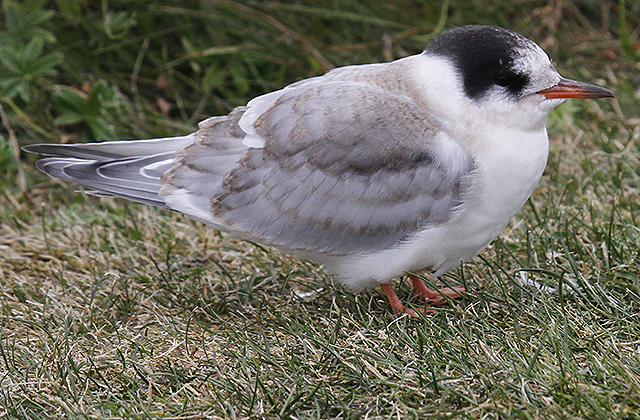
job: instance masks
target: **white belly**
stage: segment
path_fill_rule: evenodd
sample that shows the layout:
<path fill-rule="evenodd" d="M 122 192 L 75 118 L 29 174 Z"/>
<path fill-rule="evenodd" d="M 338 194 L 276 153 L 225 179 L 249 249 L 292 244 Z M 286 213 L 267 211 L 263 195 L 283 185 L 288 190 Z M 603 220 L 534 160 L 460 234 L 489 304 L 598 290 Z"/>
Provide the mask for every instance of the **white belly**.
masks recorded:
<path fill-rule="evenodd" d="M 472 191 L 460 210 L 453 218 L 443 225 L 421 231 L 411 240 L 402 246 L 372 254 L 325 261 L 328 270 L 336 274 L 339 281 L 356 290 L 371 287 L 402 275 L 407 271 L 418 271 L 424 268 L 431 268 L 436 275 L 440 275 L 481 252 L 506 226 L 518 210 L 523 206 L 534 190 L 545 168 L 548 155 L 548 138 L 545 130 L 534 133 L 517 133 L 517 142 L 507 135 L 501 136 L 506 141 L 494 142 L 476 155 L 477 171 L 474 176 Z"/>

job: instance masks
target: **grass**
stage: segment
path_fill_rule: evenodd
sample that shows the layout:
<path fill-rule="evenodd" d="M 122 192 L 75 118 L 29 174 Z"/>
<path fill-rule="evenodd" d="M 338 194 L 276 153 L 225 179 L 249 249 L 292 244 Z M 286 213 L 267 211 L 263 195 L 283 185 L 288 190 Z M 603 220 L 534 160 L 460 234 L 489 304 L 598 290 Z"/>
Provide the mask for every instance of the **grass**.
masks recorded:
<path fill-rule="evenodd" d="M 635 2 L 572 2 L 453 0 L 440 2 L 388 1 L 283 1 L 91 2 L 3 1 L 0 42 L 0 224 L 0 416 L 4 418 L 229 418 L 640 419 L 640 197 L 640 107 L 637 65 L 640 5 Z M 380 289 L 356 295 L 336 285 L 317 266 L 250 243 L 236 241 L 175 214 L 121 201 L 77 194 L 73 186 L 46 178 L 32 167 L 33 157 L 20 154 L 17 146 L 41 141 L 78 142 L 97 139 L 140 138 L 189 133 L 202 118 L 225 113 L 259 94 L 344 64 L 382 61 L 417 52 L 442 29 L 471 23 L 495 24 L 514 29 L 540 42 L 565 76 L 606 85 L 618 94 L 614 101 L 568 101 L 550 115 L 551 150 L 548 168 L 534 196 L 493 244 L 477 258 L 442 277 L 446 284 L 466 284 L 470 295 L 432 317 L 416 320 L 393 316 Z M 401 299 L 410 300 L 410 287 L 399 282 Z"/>

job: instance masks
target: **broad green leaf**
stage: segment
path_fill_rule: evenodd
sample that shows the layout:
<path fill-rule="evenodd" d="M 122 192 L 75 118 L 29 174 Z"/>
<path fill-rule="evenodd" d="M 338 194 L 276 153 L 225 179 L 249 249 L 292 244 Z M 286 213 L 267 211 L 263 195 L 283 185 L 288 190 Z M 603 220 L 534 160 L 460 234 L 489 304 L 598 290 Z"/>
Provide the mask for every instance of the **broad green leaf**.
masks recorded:
<path fill-rule="evenodd" d="M 57 69 L 53 68 L 61 62 L 63 57 L 61 53 L 56 52 L 44 56 L 32 65 L 29 73 L 35 77 L 40 76 L 51 75 L 56 74 L 56 70 Z"/>
<path fill-rule="evenodd" d="M 83 92 L 77 90 L 66 86 L 57 87 L 54 91 L 53 98 L 54 103 L 58 106 L 66 109 L 67 110 L 72 110 L 81 113 L 84 109 L 87 97 Z"/>
<path fill-rule="evenodd" d="M 54 123 L 58 125 L 66 125 L 79 123 L 84 120 L 84 115 L 70 111 L 65 111 L 65 113 L 59 116 L 54 119 Z"/>
<path fill-rule="evenodd" d="M 0 64 L 5 67 L 9 73 L 16 74 L 20 74 L 21 70 L 19 52 L 15 49 L 8 47 L 0 48 Z"/>
<path fill-rule="evenodd" d="M 30 41 L 27 44 L 24 48 L 21 55 L 22 55 L 23 61 L 34 61 L 42 52 L 44 45 L 44 41 L 39 38 L 35 38 Z"/>
<path fill-rule="evenodd" d="M 0 80 L 0 98 L 5 98 L 9 99 L 15 97 L 18 93 L 20 89 L 22 84 L 22 80 L 17 77 L 12 77 L 4 80 Z"/>

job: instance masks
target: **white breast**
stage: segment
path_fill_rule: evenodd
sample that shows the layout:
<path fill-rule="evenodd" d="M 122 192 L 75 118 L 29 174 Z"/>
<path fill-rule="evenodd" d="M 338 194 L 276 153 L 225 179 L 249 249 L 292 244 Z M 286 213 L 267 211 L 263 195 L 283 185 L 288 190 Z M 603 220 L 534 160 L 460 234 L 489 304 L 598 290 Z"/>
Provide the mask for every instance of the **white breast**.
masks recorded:
<path fill-rule="evenodd" d="M 326 267 L 337 275 L 339 280 L 354 289 L 363 289 L 402 275 L 407 271 L 417 271 L 430 267 L 436 275 L 440 275 L 481 252 L 505 227 L 530 196 L 538 183 L 546 165 L 548 154 L 548 138 L 545 126 L 546 118 L 551 107 L 535 97 L 522 101 L 521 107 L 503 112 L 499 107 L 486 112 L 486 108 L 480 109 L 472 104 L 456 102 L 460 95 L 445 95 L 443 91 L 460 89 L 455 80 L 445 80 L 441 83 L 429 82 L 430 78 L 452 73 L 444 70 L 446 63 L 438 63 L 422 72 L 426 86 L 420 89 L 425 93 L 424 101 L 434 112 L 452 141 L 457 142 L 474 156 L 475 167 L 470 194 L 456 215 L 446 223 L 437 227 L 426 227 L 409 241 L 398 247 L 373 254 L 325 260 Z"/>

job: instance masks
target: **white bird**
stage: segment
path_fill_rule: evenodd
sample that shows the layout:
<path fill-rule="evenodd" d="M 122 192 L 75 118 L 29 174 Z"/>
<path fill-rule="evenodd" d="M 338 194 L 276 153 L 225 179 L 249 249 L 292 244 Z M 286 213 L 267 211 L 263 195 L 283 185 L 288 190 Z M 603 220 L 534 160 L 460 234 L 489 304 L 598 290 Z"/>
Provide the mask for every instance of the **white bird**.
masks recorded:
<path fill-rule="evenodd" d="M 100 192 L 180 212 L 233 236 L 257 242 L 320 263 L 340 282 L 356 291 L 381 284 L 396 314 L 405 311 L 390 282 L 406 273 L 430 272 L 435 278 L 481 252 L 503 229 L 531 195 L 547 163 L 549 141 L 545 125 L 550 110 L 569 98 L 598 98 L 615 96 L 609 89 L 560 77 L 548 56 L 536 43 L 510 30 L 484 26 L 466 26 L 441 33 L 419 54 L 388 63 L 347 66 L 331 70 L 325 75 L 299 81 L 280 90 L 259 96 L 228 114 L 203 120 L 193 134 L 169 138 L 81 144 L 34 144 L 24 150 L 51 156 L 37 161 L 37 167 L 52 176 L 84 185 Z M 410 275 L 417 295 L 436 304 L 444 302 L 442 294 L 457 298 L 463 287 L 430 291 L 419 277 Z"/>

